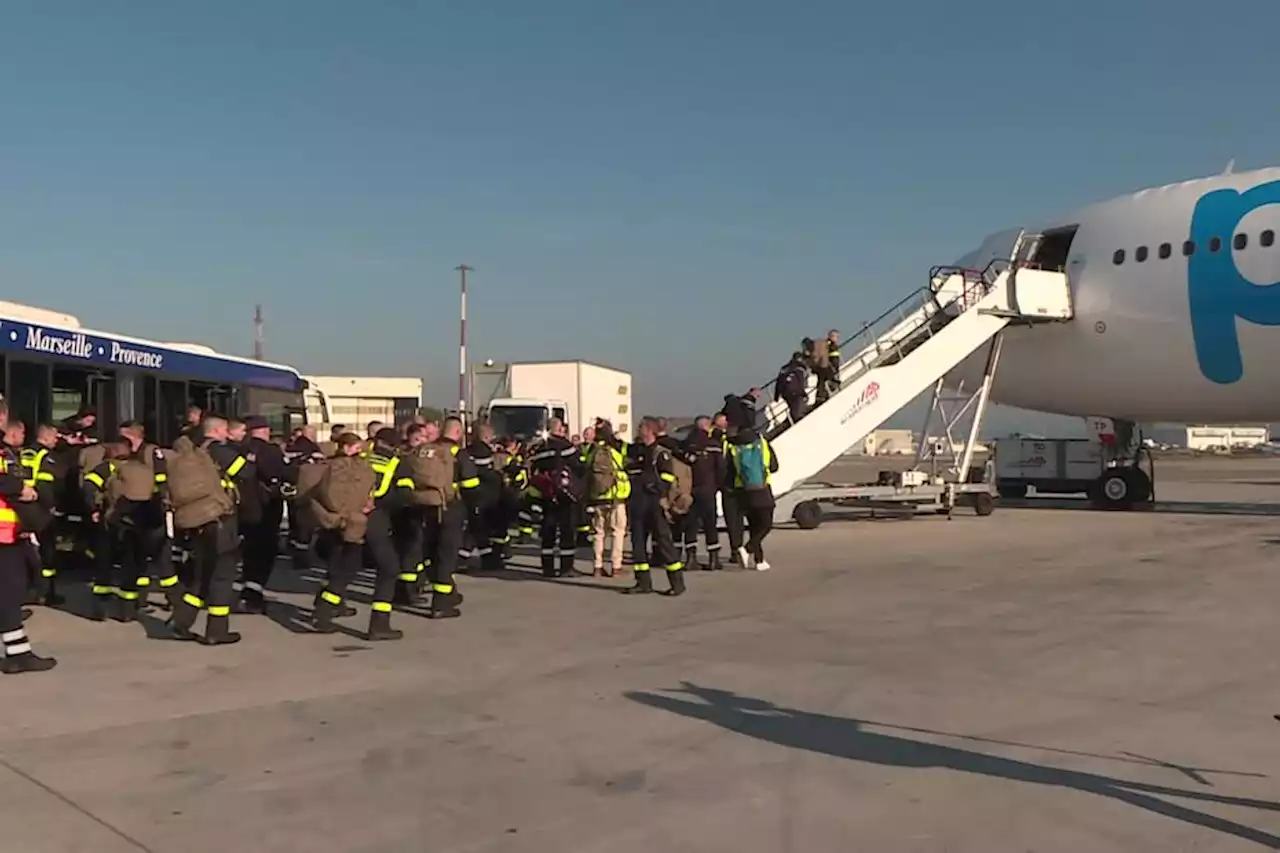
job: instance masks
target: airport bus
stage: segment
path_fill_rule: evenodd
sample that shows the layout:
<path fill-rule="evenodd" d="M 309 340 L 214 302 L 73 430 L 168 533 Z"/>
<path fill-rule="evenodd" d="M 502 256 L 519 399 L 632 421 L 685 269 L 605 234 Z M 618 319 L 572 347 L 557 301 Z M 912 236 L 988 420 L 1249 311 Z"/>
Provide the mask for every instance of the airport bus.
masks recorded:
<path fill-rule="evenodd" d="M 187 408 L 194 405 L 209 413 L 235 417 L 253 413 L 267 417 L 275 434 L 285 435 L 305 422 L 305 379 L 291 367 L 222 354 L 198 344 L 151 341 L 87 329 L 72 315 L 0 300 L 0 393 L 8 400 L 12 416 L 29 424 L 57 422 L 88 409 L 97 413 L 99 437 L 113 436 L 121 422 L 135 419 L 145 424 L 149 440 L 168 446 L 182 428 Z"/>

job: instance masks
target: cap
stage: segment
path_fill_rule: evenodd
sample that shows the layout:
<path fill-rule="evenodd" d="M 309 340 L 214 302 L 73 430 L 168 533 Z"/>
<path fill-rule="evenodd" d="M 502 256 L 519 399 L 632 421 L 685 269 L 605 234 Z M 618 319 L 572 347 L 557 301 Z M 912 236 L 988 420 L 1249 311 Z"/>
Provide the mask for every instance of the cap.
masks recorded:
<path fill-rule="evenodd" d="M 269 423 L 265 417 L 258 415 L 252 415 L 245 418 L 244 422 L 246 429 L 250 431 L 269 427 Z"/>

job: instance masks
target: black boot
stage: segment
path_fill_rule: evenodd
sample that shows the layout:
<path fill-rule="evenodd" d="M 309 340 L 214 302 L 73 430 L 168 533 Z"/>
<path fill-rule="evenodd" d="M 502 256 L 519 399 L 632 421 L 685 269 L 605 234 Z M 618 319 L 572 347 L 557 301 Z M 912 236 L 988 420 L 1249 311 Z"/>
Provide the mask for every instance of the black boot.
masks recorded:
<path fill-rule="evenodd" d="M 392 628 L 390 623 L 391 612 L 375 610 L 371 612 L 367 637 L 368 641 L 395 641 L 403 638 L 403 632 Z"/>
<path fill-rule="evenodd" d="M 434 619 L 458 618 L 461 614 L 458 608 L 463 598 L 456 588 L 449 593 L 433 592 L 428 617 Z"/>
<path fill-rule="evenodd" d="M 57 588 L 56 577 L 49 577 L 47 585 L 43 597 L 43 604 L 48 607 L 57 607 L 62 606 L 65 602 L 65 598 L 57 592 Z"/>
<path fill-rule="evenodd" d="M 31 652 L 16 655 L 7 656 L 0 660 L 0 673 L 7 674 L 18 674 L 49 671 L 57 665 L 57 659 L 50 657 L 40 657 Z"/>
<path fill-rule="evenodd" d="M 139 608 L 139 602 L 136 598 L 131 600 L 125 599 L 121 599 L 117 605 L 117 610 L 114 619 L 119 622 L 124 623 L 131 623 L 137 621 Z"/>
<path fill-rule="evenodd" d="M 240 607 L 241 612 L 248 614 L 265 614 L 267 607 L 266 600 L 263 592 L 255 589 L 246 588 L 241 592 Z"/>
<path fill-rule="evenodd" d="M 738 553 L 738 549 L 731 546 L 727 562 L 731 565 L 736 565 L 740 564 L 740 559 Z"/>
<path fill-rule="evenodd" d="M 180 641 L 193 641 L 199 639 L 192 630 L 199 612 L 199 608 L 185 600 L 183 596 L 174 592 L 170 597 L 172 615 L 166 625 L 173 638 Z"/>
<path fill-rule="evenodd" d="M 412 607 L 418 603 L 416 582 L 401 581 L 397 581 L 395 592 L 393 595 L 393 604 L 397 606 L 406 607 Z"/>
<path fill-rule="evenodd" d="M 622 591 L 626 594 L 645 594 L 653 592 L 651 574 L 651 570 L 635 571 L 635 585 Z"/>
<path fill-rule="evenodd" d="M 312 620 L 314 630 L 319 633 L 329 634 L 337 632 L 337 628 L 333 623 L 333 619 L 339 614 L 339 607 L 317 596 L 313 607 Z"/>
<path fill-rule="evenodd" d="M 541 572 L 543 576 L 549 578 L 556 577 L 555 555 L 551 554 L 541 554 Z"/>
<path fill-rule="evenodd" d="M 112 598 L 111 593 L 100 593 L 94 592 L 92 599 L 90 614 L 90 619 L 94 621 L 101 622 L 106 620 L 110 610 L 110 605 Z"/>
<path fill-rule="evenodd" d="M 230 616 L 208 616 L 205 636 L 201 641 L 203 645 L 214 646 L 236 644 L 242 639 L 240 634 L 229 630 Z"/>
<path fill-rule="evenodd" d="M 667 571 L 670 588 L 663 594 L 672 597 L 684 594 L 686 590 L 683 570 Z"/>
<path fill-rule="evenodd" d="M 709 552 L 709 561 L 707 567 L 707 571 L 719 571 L 723 570 L 723 566 L 721 563 L 719 551 L 718 549 Z"/>
<path fill-rule="evenodd" d="M 561 555 L 558 576 L 561 577 L 570 577 L 574 575 L 575 555 L 572 551 L 571 553 Z"/>

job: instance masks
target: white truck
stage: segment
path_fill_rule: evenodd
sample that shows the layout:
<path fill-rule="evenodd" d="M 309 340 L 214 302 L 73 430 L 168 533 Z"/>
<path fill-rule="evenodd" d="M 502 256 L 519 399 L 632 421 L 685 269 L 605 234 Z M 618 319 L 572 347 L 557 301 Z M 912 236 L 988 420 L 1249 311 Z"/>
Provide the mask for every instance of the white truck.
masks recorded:
<path fill-rule="evenodd" d="M 570 435 L 578 435 L 598 417 L 608 420 L 619 435 L 629 436 L 636 426 L 632 405 L 632 379 L 629 373 L 615 368 L 583 361 L 514 363 L 507 365 L 500 396 L 492 397 L 487 404 L 487 417 L 498 436 L 508 435 L 523 440 L 546 434 L 548 423 L 552 417 L 564 420 Z"/>

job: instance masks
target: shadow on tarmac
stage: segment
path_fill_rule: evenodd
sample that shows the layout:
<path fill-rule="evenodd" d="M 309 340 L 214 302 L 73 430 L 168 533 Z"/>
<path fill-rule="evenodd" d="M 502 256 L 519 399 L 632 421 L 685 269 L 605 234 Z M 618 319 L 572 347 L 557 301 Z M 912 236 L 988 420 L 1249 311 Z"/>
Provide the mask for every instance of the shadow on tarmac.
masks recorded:
<path fill-rule="evenodd" d="M 1080 791 L 1122 802 L 1142 810 L 1275 849 L 1280 849 L 1280 837 L 1161 798 L 1166 797 L 1275 812 L 1280 812 L 1280 803 L 1126 780 L 1092 773 L 1046 766 L 913 739 L 899 734 L 868 731 L 867 726 L 950 737 L 960 736 L 863 720 L 831 716 L 782 707 L 764 700 L 684 682 L 681 688 L 663 694 L 631 691 L 624 694 L 628 699 L 647 706 L 716 725 L 724 729 L 781 746 L 887 767 L 914 768 L 941 768 L 993 778 Z M 1208 786 L 1202 775 L 1224 773 L 1203 768 L 1187 768 L 1138 757 L 1107 759 L 1174 768 Z"/>

